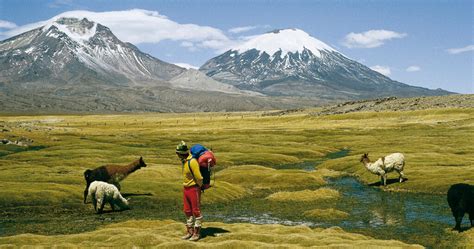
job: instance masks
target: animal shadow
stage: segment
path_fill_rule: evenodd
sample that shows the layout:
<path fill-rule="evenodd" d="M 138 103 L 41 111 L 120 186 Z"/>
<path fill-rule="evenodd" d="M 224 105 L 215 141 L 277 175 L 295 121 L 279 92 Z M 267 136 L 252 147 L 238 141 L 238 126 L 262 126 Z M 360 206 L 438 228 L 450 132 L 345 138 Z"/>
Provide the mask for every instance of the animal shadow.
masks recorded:
<path fill-rule="evenodd" d="M 112 209 L 103 210 L 102 212 L 98 213 L 95 214 L 97 215 L 101 215 L 105 214 L 118 213 L 127 211 L 132 209 L 130 208 L 126 208 L 124 209 L 120 209 L 110 210 Z"/>
<path fill-rule="evenodd" d="M 132 196 L 153 196 L 153 194 L 151 193 L 122 193 L 122 195 L 124 198 Z"/>
<path fill-rule="evenodd" d="M 393 178 L 391 179 L 387 179 L 386 184 L 387 182 L 387 185 L 393 184 L 395 183 L 399 183 L 399 179 L 397 178 Z M 383 186 L 383 185 L 380 180 L 378 181 L 370 184 L 367 186 Z M 409 181 L 408 180 L 408 178 L 404 178 L 403 182 Z"/>
<path fill-rule="evenodd" d="M 229 233 L 230 231 L 221 228 L 211 227 L 204 227 L 206 228 L 202 228 L 201 233 L 201 238 L 204 238 L 208 236 L 216 237 L 217 234 L 225 233 Z"/>
<path fill-rule="evenodd" d="M 470 230 L 472 227 L 473 226 L 469 227 L 465 226 L 467 227 L 461 227 L 460 230 L 453 229 L 451 230 L 456 231 L 460 233 Z"/>

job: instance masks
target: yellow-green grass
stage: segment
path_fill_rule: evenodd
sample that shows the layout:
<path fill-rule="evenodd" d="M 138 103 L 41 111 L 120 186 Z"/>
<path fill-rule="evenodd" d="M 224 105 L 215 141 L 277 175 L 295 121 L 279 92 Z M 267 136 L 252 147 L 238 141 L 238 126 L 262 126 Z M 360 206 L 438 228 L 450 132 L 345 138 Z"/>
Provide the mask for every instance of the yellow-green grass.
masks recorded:
<path fill-rule="evenodd" d="M 305 216 L 310 217 L 327 220 L 344 219 L 348 217 L 350 215 L 346 212 L 342 211 L 332 208 L 327 208 L 329 209 L 315 209 L 309 210 L 305 212 L 304 213 Z"/>
<path fill-rule="evenodd" d="M 266 167 L 251 165 L 244 165 L 242 166 L 237 166 L 222 170 L 216 174 L 217 182 L 220 179 L 225 179 L 225 181 L 252 189 L 273 189 L 296 188 L 310 188 L 324 185 L 325 183 L 323 175 L 318 172 L 304 172 L 300 170 L 278 170 Z"/>
<path fill-rule="evenodd" d="M 204 238 L 197 242 L 184 241 L 180 239 L 184 231 L 183 224 L 168 220 L 158 221 L 133 220 L 107 226 L 92 232 L 58 236 L 48 236 L 25 234 L 8 237 L 0 237 L 0 247 L 38 246 L 57 247 L 109 247 L 116 246 L 129 248 L 134 247 L 177 248 L 288 248 L 314 247 L 335 248 L 424 248 L 415 244 L 409 244 L 392 240 L 381 240 L 358 234 L 346 232 L 338 228 L 321 229 L 321 228 L 311 229 L 305 226 L 262 225 L 242 224 L 228 224 L 216 222 L 208 222 L 203 230 Z"/>
<path fill-rule="evenodd" d="M 175 145 L 183 139 L 190 144 L 201 143 L 212 148 L 218 159 L 215 187 L 204 192 L 203 205 L 224 205 L 229 202 L 249 198 L 262 198 L 262 202 L 273 202 L 263 198 L 276 192 L 311 191 L 326 185 L 325 177 L 337 177 L 339 172 L 353 174 L 366 183 L 379 182 L 379 177 L 369 173 L 359 161 L 360 155 L 368 152 L 371 160 L 395 152 L 405 153 L 407 182 L 389 184 L 384 190 L 432 193 L 445 193 L 451 184 L 462 182 L 474 184 L 474 109 L 439 109 L 433 110 L 398 112 L 378 112 L 356 113 L 315 117 L 303 112 L 278 117 L 272 116 L 264 117 L 259 113 L 144 114 L 122 115 L 32 116 L 5 116 L 0 118 L 0 125 L 9 131 L 0 133 L 3 138 L 14 140 L 24 137 L 34 140 L 33 145 L 46 147 L 38 150 L 23 151 L 0 156 L 0 207 L 8 209 L 10 215 L 16 208 L 41 207 L 47 211 L 52 207 L 72 207 L 78 210 L 79 215 L 94 215 L 91 206 L 81 204 L 84 185 L 83 170 L 109 163 L 126 164 L 143 155 L 148 166 L 135 172 L 122 182 L 122 193 L 127 194 L 131 197 L 132 210 L 120 213 L 121 220 L 133 218 L 140 212 L 159 213 L 160 217 L 176 219 L 181 218 L 181 166 L 174 152 Z M 310 172 L 302 170 L 278 170 L 270 168 L 276 165 L 300 163 L 313 160 L 318 170 Z M 341 158 L 325 159 L 324 155 L 344 149 L 349 149 L 349 155 Z M 336 207 L 327 205 L 323 207 L 313 206 L 309 208 L 331 209 Z M 92 231 L 99 225 L 92 219 L 95 223 L 85 230 Z M 398 178 L 397 173 L 391 173 L 388 178 Z M 52 233 L 46 229 L 38 232 L 48 234 Z M 56 231 L 53 233 L 68 233 L 72 231 Z"/>
<path fill-rule="evenodd" d="M 278 192 L 269 195 L 266 199 L 273 201 L 281 201 L 286 202 L 290 201 L 303 202 L 312 202 L 326 200 L 331 200 L 339 198 L 340 196 L 339 192 L 336 190 L 328 188 L 320 188 L 316 190 L 291 191 L 293 192 L 288 191 Z"/>

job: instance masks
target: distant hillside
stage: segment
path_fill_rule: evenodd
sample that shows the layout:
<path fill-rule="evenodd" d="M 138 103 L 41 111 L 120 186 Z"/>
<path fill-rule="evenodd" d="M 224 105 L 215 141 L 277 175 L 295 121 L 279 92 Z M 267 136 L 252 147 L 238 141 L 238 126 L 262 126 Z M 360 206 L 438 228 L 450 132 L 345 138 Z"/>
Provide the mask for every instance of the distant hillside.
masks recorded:
<path fill-rule="evenodd" d="M 297 108 L 303 106 L 309 107 L 323 104 L 314 101 L 280 97 L 264 97 L 233 94 L 228 94 L 217 92 L 212 93 L 200 91 L 171 89 L 164 87 L 125 87 L 121 88 L 115 87 L 106 88 L 84 87 L 78 89 L 65 87 L 59 88 L 30 87 L 26 93 L 17 88 L 8 88 L 0 83 L 0 113 L 9 114 L 41 114 L 96 113 L 150 112 L 190 112 L 247 111 L 268 110 Z"/>
<path fill-rule="evenodd" d="M 339 104 L 324 107 L 319 111 L 310 113 L 312 115 L 325 115 L 349 113 L 353 112 L 376 111 L 400 111 L 419 110 L 443 108 L 474 108 L 474 94 L 468 94 L 464 95 L 456 94 L 455 95 L 407 98 L 403 98 L 391 97 L 368 100 L 356 101 L 351 101 Z"/>

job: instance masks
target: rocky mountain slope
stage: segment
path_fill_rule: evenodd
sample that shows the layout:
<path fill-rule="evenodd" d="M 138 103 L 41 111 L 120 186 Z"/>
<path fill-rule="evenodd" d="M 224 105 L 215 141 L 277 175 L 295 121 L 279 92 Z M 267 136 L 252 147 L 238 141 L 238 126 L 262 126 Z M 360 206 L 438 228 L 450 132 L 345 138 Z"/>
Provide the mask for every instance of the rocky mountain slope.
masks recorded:
<path fill-rule="evenodd" d="M 282 30 L 255 37 L 239 47 L 211 60 L 201 67 L 200 71 L 188 70 L 160 60 L 142 52 L 132 44 L 121 41 L 107 27 L 85 18 L 64 17 L 58 16 L 45 25 L 0 42 L 0 108 L 2 113 L 67 113 L 154 112 L 235 111 L 245 111 L 310 107 L 333 102 L 379 96 L 402 96 L 446 94 L 443 90 L 436 91 L 408 86 L 390 79 L 356 62 L 350 60 L 327 45 L 300 30 Z"/>
<path fill-rule="evenodd" d="M 153 111 L 159 112 L 214 111 L 228 111 L 276 109 L 300 105 L 311 105 L 315 102 L 256 97 L 262 94 L 239 90 L 231 85 L 218 82 L 198 71 L 185 69 L 162 61 L 140 51 L 131 44 L 120 41 L 107 27 L 84 18 L 60 17 L 46 25 L 0 42 L 0 105 L 2 113 L 75 113 L 96 112 L 100 113 Z"/>
<path fill-rule="evenodd" d="M 438 95 L 449 94 L 443 90 L 431 90 L 419 87 L 410 86 L 393 80 L 355 61 L 348 58 L 323 42 L 298 29 L 283 29 L 253 37 L 243 44 L 229 50 L 223 54 L 211 59 L 201 66 L 200 70 L 216 80 L 233 85 L 241 89 L 251 90 L 274 96 L 298 96 L 315 97 L 325 99 L 359 99 L 386 96 L 405 96 Z"/>
<path fill-rule="evenodd" d="M 106 27 L 86 19 L 69 18 L 63 17 L 44 26 L 0 42 L 0 82 L 7 84 L 35 83 L 59 85 L 76 84 L 131 85 L 164 82 L 182 73 L 185 69 L 162 61 L 140 51 L 132 44 L 122 42 Z"/>

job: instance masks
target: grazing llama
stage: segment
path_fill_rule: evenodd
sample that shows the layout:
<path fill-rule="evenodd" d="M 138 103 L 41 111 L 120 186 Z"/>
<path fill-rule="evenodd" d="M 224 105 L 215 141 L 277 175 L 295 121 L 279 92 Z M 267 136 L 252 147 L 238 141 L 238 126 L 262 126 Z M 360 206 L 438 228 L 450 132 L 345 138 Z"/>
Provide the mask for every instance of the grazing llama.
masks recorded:
<path fill-rule="evenodd" d="M 368 152 L 367 154 L 362 155 L 360 160 L 364 165 L 368 171 L 381 177 L 381 183 L 386 187 L 387 174 L 393 171 L 397 171 L 399 175 L 399 181 L 402 182 L 406 179 L 403 172 L 405 163 L 404 155 L 400 153 L 394 153 L 381 158 L 374 162 L 371 162 L 368 156 Z"/>
<path fill-rule="evenodd" d="M 94 209 L 97 213 L 102 213 L 105 203 L 109 203 L 113 212 L 115 209 L 115 205 L 119 206 L 121 210 L 129 209 L 128 199 L 123 198 L 119 191 L 117 187 L 111 184 L 105 182 L 99 181 L 93 181 L 89 187 L 88 195 L 91 196 Z M 97 209 L 97 205 L 100 207 Z"/>
<path fill-rule="evenodd" d="M 93 181 L 100 181 L 107 182 L 113 184 L 120 190 L 120 186 L 119 182 L 126 178 L 130 174 L 134 172 L 142 167 L 147 167 L 141 156 L 139 159 L 129 164 L 124 166 L 118 165 L 107 165 L 101 166 L 92 170 L 88 169 L 84 172 L 84 176 L 86 181 L 86 187 L 84 191 L 84 203 L 86 203 L 86 199 L 88 194 L 88 190 L 90 185 Z"/>

